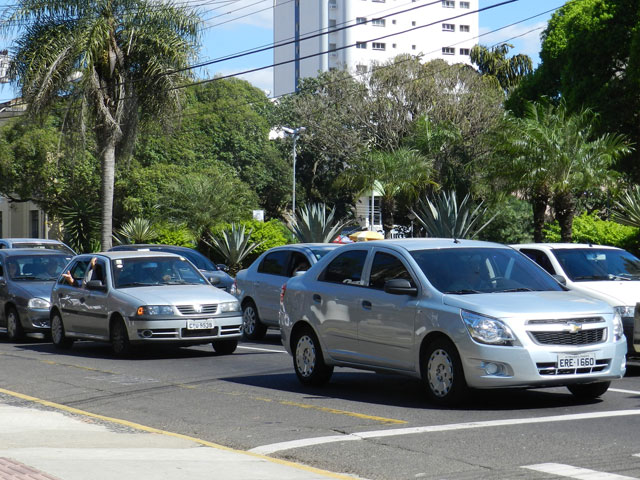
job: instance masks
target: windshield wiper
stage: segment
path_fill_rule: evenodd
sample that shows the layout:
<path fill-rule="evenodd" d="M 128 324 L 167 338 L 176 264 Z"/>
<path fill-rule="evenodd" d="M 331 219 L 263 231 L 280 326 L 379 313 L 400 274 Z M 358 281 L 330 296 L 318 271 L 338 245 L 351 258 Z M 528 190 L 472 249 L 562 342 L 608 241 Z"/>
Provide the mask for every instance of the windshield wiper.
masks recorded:
<path fill-rule="evenodd" d="M 149 283 L 135 282 L 131 282 L 129 283 L 122 284 L 117 286 L 117 288 L 137 287 L 146 286 L 153 286 L 154 284 Z"/>
<path fill-rule="evenodd" d="M 634 275 L 628 274 L 609 274 L 609 278 L 612 280 L 618 280 L 631 281 L 633 276 Z"/>
<path fill-rule="evenodd" d="M 501 293 L 520 292 L 525 292 L 534 291 L 533 289 L 525 287 L 519 287 L 515 288 L 501 290 L 497 290 L 491 293 Z"/>
<path fill-rule="evenodd" d="M 446 294 L 454 294 L 458 295 L 473 294 L 477 294 L 484 293 L 479 291 L 471 289 L 459 289 L 461 290 L 449 291 L 443 292 Z"/>
<path fill-rule="evenodd" d="M 597 275 L 587 275 L 583 276 L 578 276 L 574 277 L 575 282 L 576 281 L 583 280 L 611 280 L 613 279 L 609 276 Z"/>

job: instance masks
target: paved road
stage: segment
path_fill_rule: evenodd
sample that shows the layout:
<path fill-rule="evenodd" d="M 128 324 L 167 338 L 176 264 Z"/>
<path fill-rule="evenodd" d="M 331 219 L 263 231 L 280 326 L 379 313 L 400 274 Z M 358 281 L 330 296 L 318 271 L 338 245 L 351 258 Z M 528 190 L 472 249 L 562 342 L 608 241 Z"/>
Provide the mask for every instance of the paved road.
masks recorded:
<path fill-rule="evenodd" d="M 424 402 L 419 383 L 411 379 L 338 368 L 328 386 L 310 390 L 300 386 L 292 369 L 291 360 L 279 343 L 279 337 L 274 331 L 261 343 L 243 343 L 232 356 L 217 356 L 210 347 L 141 350 L 130 360 L 113 359 L 107 346 L 88 342 L 78 342 L 70 352 L 59 353 L 48 342 L 32 341 L 16 345 L 0 341 L 0 387 L 94 413 L 189 436 L 243 450 L 249 450 L 337 472 L 349 473 L 376 480 L 433 479 L 549 479 L 572 478 L 598 480 L 640 479 L 640 443 L 636 440 L 640 417 L 640 367 L 631 367 L 626 378 L 616 382 L 602 400 L 579 404 L 565 389 L 477 392 L 463 409 L 438 409 Z"/>

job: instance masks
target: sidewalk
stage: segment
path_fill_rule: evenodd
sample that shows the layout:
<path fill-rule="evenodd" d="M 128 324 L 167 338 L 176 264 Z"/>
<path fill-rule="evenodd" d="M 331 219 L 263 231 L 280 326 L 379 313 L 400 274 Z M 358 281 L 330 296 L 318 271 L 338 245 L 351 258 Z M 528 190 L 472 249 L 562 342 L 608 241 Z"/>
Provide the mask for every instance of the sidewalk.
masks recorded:
<path fill-rule="evenodd" d="M 303 480 L 352 479 L 356 477 L 324 471 L 294 463 L 234 450 L 196 439 L 118 420 L 87 414 L 46 402 L 34 403 L 26 396 L 15 398 L 0 394 L 0 480 L 161 480 L 165 479 L 212 480 Z"/>

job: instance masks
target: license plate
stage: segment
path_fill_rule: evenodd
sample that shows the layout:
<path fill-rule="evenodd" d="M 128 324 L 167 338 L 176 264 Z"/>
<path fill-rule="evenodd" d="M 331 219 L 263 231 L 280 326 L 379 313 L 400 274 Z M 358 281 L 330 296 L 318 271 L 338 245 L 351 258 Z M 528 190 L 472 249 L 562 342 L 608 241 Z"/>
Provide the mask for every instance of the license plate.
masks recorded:
<path fill-rule="evenodd" d="M 212 320 L 198 320 L 196 321 L 187 321 L 187 329 L 190 330 L 214 329 L 214 321 Z"/>
<path fill-rule="evenodd" d="M 558 369 L 567 369 L 584 368 L 588 368 L 596 366 L 596 358 L 595 353 L 587 353 L 583 354 L 574 355 L 564 354 L 558 355 L 557 361 L 558 363 Z"/>

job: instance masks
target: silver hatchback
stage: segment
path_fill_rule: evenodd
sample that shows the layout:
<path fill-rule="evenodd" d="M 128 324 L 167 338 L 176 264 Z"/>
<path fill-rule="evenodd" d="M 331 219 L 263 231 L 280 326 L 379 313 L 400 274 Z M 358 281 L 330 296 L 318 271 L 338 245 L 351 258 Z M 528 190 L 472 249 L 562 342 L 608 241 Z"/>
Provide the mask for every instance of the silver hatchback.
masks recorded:
<path fill-rule="evenodd" d="M 78 256 L 70 262 L 67 276 L 60 276 L 51 293 L 51 335 L 54 345 L 59 348 L 70 348 L 75 339 L 109 341 L 115 354 L 120 355 L 127 352 L 131 345 L 146 343 L 169 343 L 184 345 L 212 343 L 215 351 L 223 355 L 234 352 L 241 334 L 242 320 L 239 302 L 231 295 L 211 285 L 207 280 L 188 260 L 178 255 L 161 252 L 122 251 Z"/>
<path fill-rule="evenodd" d="M 626 343 L 619 314 L 604 302 L 567 291 L 542 269 L 511 248 L 497 244 L 464 240 L 432 239 L 410 239 L 381 241 L 347 245 L 326 255 L 303 276 L 290 279 L 284 287 L 281 297 L 280 325 L 283 344 L 291 355 L 298 378 L 303 384 L 320 384 L 329 380 L 335 365 L 399 373 L 421 378 L 432 402 L 443 404 L 456 403 L 463 399 L 468 388 L 536 387 L 565 386 L 577 397 L 594 398 L 606 392 L 611 380 L 621 378 L 625 372 Z"/>

